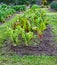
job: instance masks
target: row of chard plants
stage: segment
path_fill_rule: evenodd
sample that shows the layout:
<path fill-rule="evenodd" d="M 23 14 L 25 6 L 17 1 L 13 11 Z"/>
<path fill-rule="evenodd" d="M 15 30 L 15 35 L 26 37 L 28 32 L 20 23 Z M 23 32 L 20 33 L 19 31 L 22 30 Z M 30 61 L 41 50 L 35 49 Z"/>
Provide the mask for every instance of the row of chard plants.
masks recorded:
<path fill-rule="evenodd" d="M 0 22 L 5 22 L 5 19 L 9 17 L 16 12 L 15 11 L 15 10 L 9 7 L 9 5 L 3 4 L 1 4 L 0 7 Z"/>
<path fill-rule="evenodd" d="M 8 38 L 10 38 L 12 42 L 13 45 L 15 46 L 21 44 L 22 44 L 21 42 L 22 40 L 24 45 L 28 46 L 31 40 L 32 40 L 37 37 L 39 39 L 41 39 L 43 35 L 44 31 L 47 27 L 47 25 L 49 22 L 49 21 L 48 17 L 47 17 L 45 12 L 41 10 L 42 9 L 37 6 L 35 5 L 33 6 L 29 9 L 25 11 L 21 16 L 20 14 L 16 22 L 14 24 L 13 23 L 11 27 L 8 27 L 7 31 L 9 36 Z"/>
<path fill-rule="evenodd" d="M 6 18 L 8 18 L 14 14 L 17 12 L 15 11 L 22 11 L 26 10 L 26 6 L 24 5 L 14 5 L 12 6 L 4 4 L 0 4 L 0 22 L 5 22 Z"/>

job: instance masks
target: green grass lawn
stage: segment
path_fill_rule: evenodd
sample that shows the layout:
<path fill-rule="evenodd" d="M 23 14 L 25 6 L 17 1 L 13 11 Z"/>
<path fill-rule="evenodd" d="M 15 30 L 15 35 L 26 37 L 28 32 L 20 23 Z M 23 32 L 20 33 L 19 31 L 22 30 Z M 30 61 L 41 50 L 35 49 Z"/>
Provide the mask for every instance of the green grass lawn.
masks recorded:
<path fill-rule="evenodd" d="M 55 35 L 56 33 L 57 35 L 57 15 L 50 16 L 51 18 L 51 22 L 50 23 L 52 27 L 52 29 Z"/>
<path fill-rule="evenodd" d="M 25 56 L 21 57 L 17 55 L 12 54 L 14 55 L 11 56 L 5 55 L 6 56 L 2 55 L 0 57 L 0 65 L 57 65 L 57 57 L 55 56 Z"/>
<path fill-rule="evenodd" d="M 23 57 L 13 54 L 12 55 L 8 54 L 4 55 L 5 54 L 0 53 L 0 65 L 57 65 L 57 56 L 44 56 L 46 55 L 40 56 L 23 56 Z M 57 13 L 52 13 L 48 12 L 45 8 L 44 10 L 46 10 L 47 14 L 50 18 L 51 21 L 50 24 L 53 30 L 53 32 L 56 36 L 57 32 Z M 3 40 L 6 34 L 5 31 L 6 31 L 5 27 L 10 26 L 11 26 L 11 25 L 13 22 L 12 23 L 13 19 L 12 18 L 12 20 L 4 24 L 0 26 L 0 37 L 1 41 Z M 16 20 L 16 17 L 15 18 Z M 1 43 L 2 42 L 0 42 L 0 43 Z M 9 24 L 10 24 L 10 25 L 9 25 Z"/>

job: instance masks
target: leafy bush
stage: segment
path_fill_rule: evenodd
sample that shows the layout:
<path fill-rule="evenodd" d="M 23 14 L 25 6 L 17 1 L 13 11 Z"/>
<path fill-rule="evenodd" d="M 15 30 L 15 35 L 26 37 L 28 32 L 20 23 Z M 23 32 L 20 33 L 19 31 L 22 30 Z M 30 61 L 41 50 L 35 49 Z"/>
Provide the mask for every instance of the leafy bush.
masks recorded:
<path fill-rule="evenodd" d="M 13 8 L 13 9 L 17 11 L 25 11 L 26 10 L 26 6 L 24 5 L 16 5 L 11 7 Z"/>
<path fill-rule="evenodd" d="M 53 9 L 57 10 L 57 1 L 53 1 L 50 5 L 52 9 Z"/>

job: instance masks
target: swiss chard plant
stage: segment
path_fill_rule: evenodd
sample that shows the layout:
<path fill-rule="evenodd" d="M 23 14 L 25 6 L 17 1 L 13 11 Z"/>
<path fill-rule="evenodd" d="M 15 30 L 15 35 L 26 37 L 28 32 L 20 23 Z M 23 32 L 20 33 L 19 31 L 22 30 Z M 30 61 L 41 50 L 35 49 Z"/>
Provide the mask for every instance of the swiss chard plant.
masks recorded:
<path fill-rule="evenodd" d="M 33 39 L 35 38 L 35 35 L 37 35 L 38 38 L 41 39 L 43 35 L 44 31 L 47 27 L 48 22 L 49 23 L 48 19 L 49 20 L 47 16 L 46 17 L 46 13 L 39 8 L 36 8 L 34 9 L 31 8 L 27 10 L 21 15 L 19 15 L 18 20 L 14 23 L 13 23 L 12 27 L 8 29 L 9 35 L 9 36 L 12 40 L 15 46 L 16 45 L 20 44 L 20 41 L 19 37 L 20 35 L 22 39 L 20 40 L 23 40 L 23 41 L 26 46 L 30 45 L 28 43 Z M 36 31 L 36 34 L 35 33 Z"/>

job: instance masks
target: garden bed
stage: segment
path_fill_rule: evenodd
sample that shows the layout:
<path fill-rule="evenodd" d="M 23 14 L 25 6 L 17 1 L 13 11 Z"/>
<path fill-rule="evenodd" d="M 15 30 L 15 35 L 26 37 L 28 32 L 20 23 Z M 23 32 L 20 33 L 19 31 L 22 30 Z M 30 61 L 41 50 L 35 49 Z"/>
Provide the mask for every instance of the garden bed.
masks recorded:
<path fill-rule="evenodd" d="M 45 24 L 44 24 L 44 27 L 41 26 L 39 27 L 40 30 L 37 29 L 38 31 L 44 31 L 44 33 L 41 32 L 43 34 L 41 38 L 39 38 L 39 36 L 37 36 L 37 39 L 35 39 L 33 38 L 33 42 L 32 43 L 33 45 L 31 45 L 27 43 L 26 45 L 24 41 L 29 41 L 27 39 L 29 39 L 28 37 L 28 31 L 26 31 L 26 29 L 24 28 L 25 29 L 25 33 L 23 34 L 23 27 L 22 28 L 20 27 L 18 28 L 17 26 L 15 28 L 14 27 L 12 28 L 10 27 L 10 25 L 9 26 L 10 28 L 7 28 L 10 29 L 8 31 L 10 30 L 10 32 L 12 32 L 12 34 L 9 33 L 10 36 L 12 36 L 13 35 L 13 37 L 12 38 L 10 37 L 11 39 L 9 40 L 6 39 L 7 41 L 3 40 L 6 41 L 4 42 L 5 43 L 5 47 L 3 47 L 4 50 L 6 48 L 6 50 L 5 50 L 6 52 L 5 53 L 12 51 L 13 52 L 19 55 L 23 56 L 22 55 L 49 55 L 49 56 L 57 55 L 57 44 L 54 42 L 54 37 L 56 37 L 52 34 L 52 29 L 51 29 L 52 27 L 49 24 L 48 25 L 46 25 L 47 23 L 45 21 L 43 21 Z M 21 29 L 21 32 L 20 32 L 21 36 L 26 35 L 27 37 L 21 37 L 21 39 L 19 39 L 19 37 L 17 37 L 17 39 L 18 41 L 16 42 L 16 37 L 14 37 L 15 36 L 15 33 L 17 34 L 16 32 L 18 32 L 19 33 L 20 30 Z M 17 18 L 19 23 L 19 16 L 18 17 L 16 17 L 16 21 L 14 17 L 13 21 L 10 22 L 13 22 L 13 23 L 16 22 Z M 30 12 L 30 14 L 32 14 L 33 15 L 33 13 L 32 12 L 30 12 L 30 9 L 29 12 Z M 20 45 L 19 45 L 19 40 L 21 41 Z M 11 39 L 13 39 L 13 43 L 11 42 L 12 40 Z M 37 20 L 33 20 L 37 22 Z M 15 31 L 15 33 L 11 31 Z M 27 38 L 26 40 L 23 39 Z M 27 15 L 28 13 L 25 13 Z M 42 30 L 42 28 L 45 28 Z M 23 22 L 22 20 L 20 21 Z M 33 19 L 35 19 L 34 17 Z M 25 19 L 23 19 L 25 21 Z M 40 32 L 38 34 L 40 34 Z M 24 43 L 24 45 L 22 45 Z M 3 51 L 2 49 L 1 51 Z M 49 15 L 50 13 L 48 14 Z M 46 18 L 43 18 L 46 19 Z M 16 31 L 17 28 L 17 31 Z M 32 38 L 30 39 L 31 40 Z M 30 18 L 31 16 L 29 18 Z M 22 17 L 21 18 L 22 19 Z M 42 22 L 40 21 L 42 23 Z M 28 25 L 28 26 L 30 26 Z M 45 27 L 45 26 L 47 26 Z M 41 29 L 40 28 L 41 27 Z M 28 29 L 30 31 L 30 30 Z M 22 32 L 22 34 L 21 33 Z M 18 34 L 18 35 L 20 35 Z M 9 43 L 11 43 L 9 44 Z M 13 44 L 13 43 L 15 43 Z M 36 43 L 36 45 L 35 44 Z M 38 16 L 37 17 L 38 17 Z M 25 17 L 24 17 L 25 18 Z M 53 18 L 52 18 L 53 19 Z M 27 20 L 27 19 L 26 19 Z M 30 20 L 29 20 L 30 21 Z M 32 21 L 32 20 L 31 20 Z M 52 20 L 51 20 L 52 21 Z M 48 22 L 48 21 L 47 21 Z M 25 23 L 25 22 L 24 22 Z M 50 22 L 51 23 L 51 22 Z M 17 23 L 16 23 L 17 24 Z M 13 24 L 14 25 L 14 24 Z M 40 25 L 40 24 L 39 24 Z M 21 25 L 20 25 L 21 26 Z M 24 25 L 23 25 L 24 26 Z M 36 25 L 35 25 L 36 26 Z M 20 28 L 20 29 L 19 28 Z M 7 32 L 8 33 L 8 32 Z M 30 33 L 31 34 L 31 33 Z M 33 36 L 33 35 L 32 35 Z M 15 39 L 14 39 L 15 38 Z M 11 41 L 10 40 L 11 40 Z M 30 41 L 31 42 L 31 41 Z M 11 45 L 12 44 L 12 45 Z M 18 45 L 19 45 L 19 46 Z M 10 54 L 10 53 L 9 54 Z"/>
<path fill-rule="evenodd" d="M 51 55 L 49 56 L 57 55 L 57 50 L 53 44 L 54 43 L 55 44 L 54 40 L 53 39 L 53 35 L 52 37 L 50 25 L 48 25 L 46 30 L 45 31 L 42 39 L 40 44 L 37 46 L 10 46 L 10 50 L 11 50 L 17 54 L 22 56 L 23 55 L 44 55 L 42 54 L 47 55 Z M 57 44 L 56 43 L 56 45 L 57 45 Z"/>

